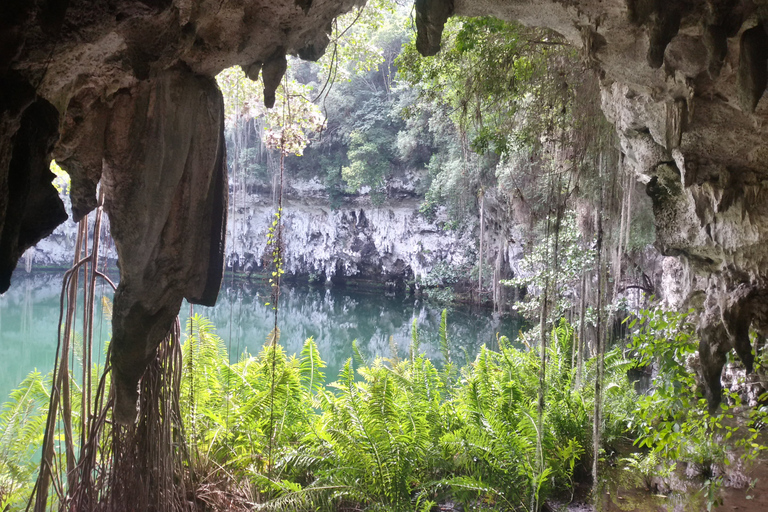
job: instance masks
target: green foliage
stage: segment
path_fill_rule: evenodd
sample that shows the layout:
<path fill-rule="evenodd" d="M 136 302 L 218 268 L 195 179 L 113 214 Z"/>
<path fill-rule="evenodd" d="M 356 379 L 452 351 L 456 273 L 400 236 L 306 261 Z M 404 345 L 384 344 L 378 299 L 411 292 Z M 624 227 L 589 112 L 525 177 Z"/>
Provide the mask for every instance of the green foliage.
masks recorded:
<path fill-rule="evenodd" d="M 440 382 L 434 369 L 418 356 L 414 364 L 419 381 L 417 389 L 412 381 L 413 372 L 406 361 L 394 371 L 378 360 L 372 366 L 358 369 L 364 381 L 356 381 L 349 361 L 344 367 L 337 382 L 331 385 L 337 393 L 326 393 L 321 397 L 322 417 L 320 421 L 323 430 L 321 446 L 330 454 L 328 469 L 317 476 L 327 485 L 349 486 L 349 498 L 366 502 L 377 502 L 394 510 L 409 509 L 412 489 L 422 473 L 430 444 L 430 423 L 427 418 L 430 412 L 436 416 L 434 408 L 438 407 Z"/>
<path fill-rule="evenodd" d="M 421 278 L 420 282 L 423 286 L 430 287 L 446 287 L 457 283 L 461 280 L 466 277 L 468 270 L 466 267 L 456 266 L 444 261 L 440 261 L 432 267 L 425 277 Z"/>
<path fill-rule="evenodd" d="M 302 384 L 310 395 L 322 391 L 325 381 L 325 375 L 322 371 L 322 368 L 326 367 L 326 363 L 321 359 L 318 348 L 311 336 L 306 341 L 301 351 L 299 368 L 300 380 Z"/>
<path fill-rule="evenodd" d="M 573 330 L 564 320 L 553 327 L 549 348 L 543 440 L 544 472 L 537 472 L 533 465 L 537 431 L 535 421 L 540 359 L 536 353 L 514 347 L 506 337 L 500 337 L 497 352 L 483 347 L 474 362 L 460 370 L 455 365 L 447 332 L 447 312 L 443 311 L 438 336 L 444 364 L 439 370 L 420 351 L 420 334 L 415 319 L 408 357 L 367 361 L 354 343 L 355 363 L 348 359 L 336 381 L 325 385 L 324 365 L 313 339 L 307 339 L 299 357 L 289 357 L 269 339 L 259 356 L 244 355 L 237 364 L 229 365 L 221 340 L 214 334 L 210 323 L 199 317 L 190 318 L 191 334 L 182 347 L 190 376 L 182 382 L 182 411 L 190 439 L 201 460 L 210 460 L 257 488 L 264 510 L 334 510 L 351 507 L 373 510 L 420 510 L 449 496 L 468 504 L 482 501 L 495 510 L 515 510 L 528 503 L 533 488 L 543 503 L 547 496 L 570 486 L 589 442 L 590 388 L 574 389 L 574 370 L 570 365 Z M 622 367 L 619 352 L 606 375 L 620 376 Z M 274 467 L 267 467 L 269 441 L 272 440 Z M 633 393 L 631 386 L 624 385 L 623 392 Z"/>
<path fill-rule="evenodd" d="M 276 311 L 277 307 L 275 300 L 279 293 L 279 286 L 280 280 L 285 272 L 283 262 L 284 264 L 281 227 L 282 207 L 278 207 L 276 212 L 273 215 L 274 219 L 268 229 L 267 236 L 267 247 L 271 249 L 272 261 L 272 270 L 268 281 L 273 291 L 273 303 L 268 302 L 264 304 L 272 307 L 273 311 Z M 279 332 L 274 333 L 279 337 Z"/>
<path fill-rule="evenodd" d="M 182 346 L 188 377 L 182 381 L 181 397 L 182 415 L 192 445 L 203 460 L 211 459 L 243 475 L 266 471 L 266 453 L 270 440 L 283 450 L 291 450 L 294 443 L 308 431 L 312 405 L 310 397 L 323 387 L 325 377 L 321 370 L 325 366 L 311 337 L 306 341 L 299 358 L 286 356 L 281 346 L 269 339 L 258 356 L 245 355 L 235 364 L 229 365 L 222 340 L 216 335 L 210 321 L 196 315 L 188 320 L 193 332 Z M 279 451 L 277 459 L 284 454 Z M 279 335 L 271 332 L 271 337 Z"/>
<path fill-rule="evenodd" d="M 375 71 L 384 62 L 387 57 L 382 47 L 381 35 L 392 31 L 392 24 L 396 7 L 392 0 L 373 0 L 356 7 L 350 12 L 335 19 L 332 23 L 331 43 L 319 63 L 323 76 L 338 80 L 350 80 L 354 77 Z"/>
<path fill-rule="evenodd" d="M 429 289 L 426 293 L 430 300 L 440 304 L 451 304 L 456 300 L 456 296 L 452 289 L 448 288 L 444 288 L 440 289 Z"/>
<path fill-rule="evenodd" d="M 226 382 L 223 375 L 227 362 L 227 357 L 224 342 L 215 333 L 215 328 L 210 320 L 196 313 L 188 319 L 186 326 L 187 339 L 182 346 L 182 354 L 185 373 L 180 391 L 180 406 L 184 423 L 193 445 L 204 446 L 207 453 L 211 448 L 210 441 L 220 435 L 218 427 L 221 419 L 214 412 L 222 397 Z"/>
<path fill-rule="evenodd" d="M 33 486 L 39 462 L 35 456 L 42 443 L 49 397 L 47 390 L 50 386 L 49 380 L 36 371 L 32 371 L 11 394 L 8 401 L 3 404 L 0 414 L 0 510 L 21 510 L 25 507 Z"/>
<path fill-rule="evenodd" d="M 667 478 L 671 472 L 668 466 L 662 464 L 662 460 L 657 453 L 652 451 L 647 453 L 634 453 L 621 460 L 626 469 L 634 471 L 641 481 L 646 490 L 651 490 L 654 478 L 661 477 Z"/>
<path fill-rule="evenodd" d="M 542 296 L 540 288 L 543 282 L 556 283 L 558 289 L 576 289 L 583 273 L 594 265 L 594 251 L 586 247 L 576 226 L 576 219 L 573 212 L 567 212 L 561 222 L 560 230 L 557 236 L 552 235 L 540 243 L 534 244 L 530 251 L 526 253 L 518 265 L 519 274 L 512 279 L 500 281 L 503 285 L 519 287 L 528 291 L 524 300 L 515 303 L 515 309 L 529 320 L 538 320 Z M 567 311 L 575 309 L 574 296 L 558 293 L 554 303 L 549 306 L 550 319 L 554 320 L 562 317 Z M 557 261 L 554 265 L 552 261 L 557 244 Z"/>
<path fill-rule="evenodd" d="M 473 277 L 469 265 L 454 265 L 445 261 L 438 261 L 424 277 L 418 278 L 419 287 L 429 298 L 435 301 L 448 304 L 454 302 L 456 296 L 453 290 L 454 286 L 464 283 L 466 284 L 469 280 L 476 281 L 477 278 L 476 273 Z"/>
<path fill-rule="evenodd" d="M 419 333 L 414 323 L 410 357 L 391 366 L 381 359 L 356 371 L 362 380 L 356 379 L 351 360 L 346 363 L 337 381 L 317 395 L 323 415 L 303 441 L 304 453 L 313 453 L 305 459 L 291 458 L 291 472 L 315 475 L 310 483 L 283 493 L 276 503 L 303 503 L 307 509 L 331 510 L 346 503 L 358 503 L 371 510 L 417 510 L 421 502 L 444 499 L 446 493 L 467 504 L 482 500 L 494 510 L 524 509 L 533 487 L 543 500 L 557 490 L 570 487 L 574 472 L 588 443 L 590 398 L 573 388 L 574 370 L 569 367 L 573 329 L 563 321 L 553 329 L 550 350 L 551 370 L 548 374 L 544 440 L 545 472 L 537 474 L 532 464 L 536 442 L 535 414 L 539 358 L 535 353 L 514 348 L 505 336 L 499 339 L 499 352 L 483 347 L 473 364 L 464 368 L 458 381 L 446 378 L 452 365 L 444 311 L 439 334 L 445 365 L 441 372 L 418 352 Z M 629 385 L 622 388 L 633 394 Z"/>
<path fill-rule="evenodd" d="M 502 185 L 507 195 L 519 188 L 522 181 L 531 181 L 534 186 L 541 181 L 529 177 L 543 172 L 537 168 L 532 174 L 523 166 L 502 166 L 501 162 L 522 149 L 532 155 L 529 161 L 539 163 L 538 155 L 547 142 L 567 135 L 573 123 L 572 106 L 577 79 L 571 80 L 580 67 L 575 51 L 558 36 L 549 32 L 526 28 L 514 23 L 506 23 L 494 18 L 466 18 L 452 17 L 443 32 L 441 53 L 429 59 L 423 59 L 415 49 L 415 37 L 405 46 L 397 62 L 400 77 L 417 92 L 419 100 L 403 107 L 406 118 L 429 116 L 427 132 L 434 141 L 435 151 L 428 165 L 433 181 L 426 199 L 428 203 L 447 203 L 457 214 L 479 190 Z M 509 173 L 513 168 L 518 173 L 514 179 L 496 179 L 500 172 Z"/>
<path fill-rule="evenodd" d="M 286 156 L 285 167 L 291 175 L 307 178 L 317 177 L 326 185 L 332 207 L 340 206 L 346 193 L 355 193 L 362 187 L 371 187 L 371 198 L 378 203 L 384 198 L 384 182 L 400 164 L 394 152 L 396 136 L 402 123 L 397 115 L 400 93 L 395 90 L 394 61 L 406 36 L 407 9 L 397 6 L 390 0 L 375 0 L 353 8 L 351 12 L 332 21 L 330 28 L 331 41 L 323 57 L 316 64 L 289 58 L 287 75 L 276 92 L 275 108 L 268 110 L 263 107 L 261 78 L 256 82 L 247 79 L 240 68 L 229 68 L 216 77 L 225 100 L 228 139 L 234 149 L 228 157 L 233 167 L 234 181 L 241 179 L 260 185 L 275 171 L 275 152 L 280 151 Z"/>
<path fill-rule="evenodd" d="M 702 395 L 691 362 L 699 343 L 688 317 L 691 312 L 679 313 L 653 309 L 640 311 L 637 318 L 631 321 L 630 327 L 639 326 L 632 338 L 632 347 L 638 358 L 637 365 L 641 367 L 653 364 L 657 369 L 650 391 L 638 400 L 634 413 L 636 424 L 631 426 L 638 434 L 636 445 L 650 450 L 669 468 L 680 462 L 686 462 L 697 473 L 707 478 L 711 486 L 717 486 L 714 476 L 730 463 L 728 453 L 734 447 L 740 448 L 743 461 L 754 460 L 766 447 L 757 442 L 758 431 L 753 426 L 766 418 L 763 408 L 744 409 L 739 394 L 728 392 L 729 406 L 723 405 L 717 414 L 709 414 L 705 399 Z"/>
<path fill-rule="evenodd" d="M 348 190 L 353 193 L 365 186 L 370 187 L 370 195 L 374 204 L 381 204 L 385 197 L 385 183 L 391 171 L 392 133 L 382 129 L 371 129 L 366 131 L 355 131 L 350 134 L 350 143 L 348 157 L 350 164 L 341 169 L 342 177 L 347 184 Z"/>
<path fill-rule="evenodd" d="M 260 510 L 336 510 L 350 508 L 371 510 L 422 511 L 449 497 L 469 505 L 481 503 L 493 510 L 523 510 L 535 491 L 540 503 L 561 490 L 569 488 L 589 442 L 590 389 L 576 390 L 571 362 L 572 327 L 562 320 L 552 330 L 549 344 L 543 429 L 543 472 L 534 467 L 537 434 L 536 411 L 540 359 L 535 352 L 513 346 L 506 337 L 500 337 L 496 351 L 483 347 L 472 363 L 460 369 L 456 366 L 447 334 L 447 311 L 443 311 L 438 336 L 444 364 L 439 369 L 421 352 L 419 327 L 414 319 L 409 357 L 366 361 L 354 344 L 356 363 L 348 359 L 335 382 L 325 384 L 324 363 L 312 338 L 306 340 L 299 356 L 288 356 L 278 343 L 279 330 L 271 333 L 259 355 L 244 354 L 237 363 L 230 364 L 223 340 L 217 336 L 211 322 L 198 315 L 189 318 L 183 345 L 184 371 L 180 393 L 181 412 L 193 464 L 187 469 L 195 473 L 206 466 L 225 473 L 230 481 L 252 489 Z M 40 375 L 29 376 L 2 412 L 4 460 L 29 460 L 29 447 L 38 445 L 46 397 Z M 617 351 L 607 357 L 607 379 L 619 378 L 626 364 Z M 631 386 L 621 386 L 621 393 L 633 393 Z M 22 474 L 19 481 L 31 482 L 29 475 Z M 607 392 L 608 405 L 615 399 Z M 634 395 L 621 399 L 632 402 Z"/>
<path fill-rule="evenodd" d="M 263 119 L 264 132 L 261 136 L 261 142 L 268 147 L 288 154 L 301 155 L 309 142 L 308 132 L 318 131 L 323 127 L 325 120 L 318 106 L 309 100 L 310 90 L 307 86 L 287 77 L 281 83 L 276 92 L 275 108 L 266 109 L 261 98 L 263 87 L 261 80 L 253 81 L 248 78 L 240 67 L 235 66 L 224 70 L 216 76 L 217 83 L 224 97 L 226 119 L 231 124 L 236 124 L 249 119 Z"/>
<path fill-rule="evenodd" d="M 658 451 L 667 460 L 677 460 L 687 452 L 690 442 L 708 437 L 714 419 L 706 411 L 706 401 L 697 391 L 694 373 L 686 367 L 687 359 L 696 352 L 698 343 L 693 327 L 686 319 L 686 314 L 654 310 L 642 310 L 637 319 L 640 329 L 633 337 L 632 347 L 638 354 L 638 366 L 645 366 L 654 363 L 658 366 L 658 372 L 654 380 L 651 392 L 638 401 L 638 413 L 640 436 L 636 444 Z M 635 319 L 629 326 L 634 327 Z M 691 415 L 692 410 L 698 411 Z"/>

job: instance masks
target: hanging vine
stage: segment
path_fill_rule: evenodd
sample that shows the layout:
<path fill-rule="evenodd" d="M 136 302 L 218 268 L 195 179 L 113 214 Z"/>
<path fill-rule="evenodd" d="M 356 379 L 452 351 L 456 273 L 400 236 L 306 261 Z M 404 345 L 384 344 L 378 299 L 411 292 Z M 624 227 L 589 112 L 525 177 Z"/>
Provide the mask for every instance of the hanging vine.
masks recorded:
<path fill-rule="evenodd" d="M 47 419 L 43 440 L 40 468 L 34 492 L 30 498 L 29 507 L 34 503 L 34 511 L 42 512 L 47 509 L 51 484 L 60 503 L 67 503 L 85 487 L 91 487 L 91 474 L 81 470 L 93 442 L 98 444 L 100 436 L 91 436 L 97 418 L 94 398 L 92 394 L 93 328 L 97 277 L 115 289 L 114 283 L 102 272 L 98 270 L 104 196 L 101 190 L 92 236 L 93 246 L 88 254 L 88 215 L 79 222 L 73 267 L 64 274 L 60 299 L 59 333 Z M 72 385 L 77 384 L 72 370 L 74 358 L 73 342 L 78 288 L 81 270 L 83 287 L 82 360 L 82 371 L 79 389 L 80 412 L 77 424 L 72 416 L 73 408 Z M 63 436 L 65 448 L 65 463 L 55 457 L 54 442 L 59 435 Z M 74 448 L 76 430 L 80 432 L 78 461 Z M 59 479 L 63 473 L 65 480 Z"/>

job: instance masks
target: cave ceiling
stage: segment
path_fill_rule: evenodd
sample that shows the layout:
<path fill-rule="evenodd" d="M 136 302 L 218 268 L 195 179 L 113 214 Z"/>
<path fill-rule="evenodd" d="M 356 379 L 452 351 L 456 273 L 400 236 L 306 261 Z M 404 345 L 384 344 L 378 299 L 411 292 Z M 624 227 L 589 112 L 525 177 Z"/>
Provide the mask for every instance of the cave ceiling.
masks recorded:
<path fill-rule="evenodd" d="M 227 66 L 242 65 L 251 77 L 262 73 L 267 105 L 274 101 L 274 91 L 286 68 L 286 55 L 317 60 L 327 47 L 332 20 L 361 2 L 353 0 L 3 0 L 0 4 L 0 292 L 8 288 L 13 269 L 24 250 L 52 232 L 67 216 L 53 186 L 48 165 L 53 156 L 70 175 L 73 221 L 97 207 L 96 187 L 100 182 L 120 261 L 121 281 L 115 297 L 112 358 L 116 372 L 118 421 L 131 422 L 135 414 L 136 383 L 160 339 L 165 335 L 183 299 L 210 305 L 216 300 L 223 270 L 228 185 L 223 130 L 223 102 L 213 77 Z M 602 109 L 618 132 L 624 164 L 634 171 L 653 199 L 658 250 L 681 259 L 686 302 L 699 309 L 702 370 L 712 405 L 720 396 L 720 371 L 731 348 L 751 367 L 748 331 L 768 332 L 768 103 L 762 98 L 768 81 L 768 7 L 753 1 L 572 0 L 567 2 L 490 0 L 416 0 L 417 47 L 424 56 L 438 52 L 443 23 L 452 15 L 489 15 L 556 30 L 581 49 L 584 57 L 600 75 Z"/>

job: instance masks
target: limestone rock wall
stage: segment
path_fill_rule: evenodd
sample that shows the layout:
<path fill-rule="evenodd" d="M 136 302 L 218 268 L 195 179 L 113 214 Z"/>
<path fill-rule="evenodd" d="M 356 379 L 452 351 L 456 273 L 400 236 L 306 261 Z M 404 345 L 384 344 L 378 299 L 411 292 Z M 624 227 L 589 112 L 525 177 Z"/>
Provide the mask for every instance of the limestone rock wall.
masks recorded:
<path fill-rule="evenodd" d="M 431 222 L 418 212 L 422 201 L 418 196 L 392 197 L 379 206 L 373 205 L 366 194 L 351 196 L 335 209 L 331 208 L 328 196 L 322 184 L 316 180 L 289 180 L 283 207 L 284 235 L 284 270 L 291 277 L 333 280 L 360 280 L 402 288 L 408 281 L 424 278 L 440 261 L 456 267 L 476 265 L 479 234 L 479 218 L 470 219 L 469 225 L 460 230 L 448 229 L 445 224 L 450 220 L 442 210 Z M 244 195 L 238 194 L 236 202 L 231 195 L 227 223 L 225 268 L 250 275 L 268 271 L 271 253 L 267 245 L 267 234 L 273 222 L 276 205 L 270 190 L 261 186 Z M 78 226 L 69 220 L 59 226 L 54 232 L 26 252 L 20 264 L 32 271 L 48 267 L 66 268 L 71 266 Z M 504 278 L 515 274 L 517 261 L 522 257 L 522 247 L 516 241 L 519 237 L 504 220 L 494 221 L 492 212 L 487 220 L 485 265 L 498 266 Z M 102 229 L 101 260 L 113 265 L 117 263 L 117 254 L 111 241 L 109 221 L 105 217 Z M 407 188 L 407 183 L 400 181 L 401 188 Z"/>
<path fill-rule="evenodd" d="M 416 197 L 390 199 L 378 206 L 372 205 L 367 195 L 349 197 L 338 209 L 332 209 L 319 183 L 294 181 L 287 186 L 283 204 L 284 270 L 289 274 L 326 279 L 361 279 L 400 287 L 408 280 L 426 276 L 439 261 L 456 266 L 475 265 L 477 257 L 476 247 L 479 234 L 479 222 L 461 231 L 445 229 L 447 218 L 440 213 L 434 221 L 428 221 L 419 213 L 420 199 Z M 272 223 L 276 207 L 269 193 L 255 193 L 248 196 L 245 204 L 236 206 L 228 221 L 228 266 L 250 273 L 262 271 L 271 261 L 271 250 L 267 246 L 267 232 Z"/>

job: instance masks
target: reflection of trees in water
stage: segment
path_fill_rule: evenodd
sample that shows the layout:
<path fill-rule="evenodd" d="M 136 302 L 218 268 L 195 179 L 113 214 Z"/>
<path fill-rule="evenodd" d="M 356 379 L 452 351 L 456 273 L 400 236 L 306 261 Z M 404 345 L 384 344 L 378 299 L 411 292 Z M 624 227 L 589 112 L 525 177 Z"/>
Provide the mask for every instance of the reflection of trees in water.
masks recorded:
<path fill-rule="evenodd" d="M 351 342 L 357 339 L 362 352 L 369 357 L 390 356 L 389 337 L 393 336 L 400 356 L 405 357 L 410 342 L 412 319 L 417 318 L 422 340 L 422 350 L 439 364 L 441 360 L 437 338 L 441 307 L 403 296 L 388 297 L 381 293 L 364 293 L 352 290 L 286 286 L 282 295 L 279 319 L 282 334 L 281 341 L 289 354 L 299 353 L 305 338 L 314 335 L 322 356 L 328 364 L 327 378 L 335 379 L 339 369 L 352 353 Z M 0 396 L 5 396 L 34 368 L 46 373 L 52 367 L 56 344 L 61 274 L 57 272 L 15 276 L 10 290 L 0 298 Z M 194 307 L 194 311 L 210 317 L 227 346 L 233 360 L 245 350 L 258 354 L 272 326 L 272 309 L 263 303 L 269 302 L 269 288 L 245 282 L 230 283 L 227 279 L 216 308 Z M 495 332 L 500 332 L 511 337 L 516 336 L 519 326 L 509 319 L 494 319 L 490 311 L 453 306 L 448 313 L 449 338 L 457 355 L 466 352 L 472 359 L 482 342 L 495 347 Z M 101 308 L 97 307 L 95 338 L 107 341 L 110 325 L 101 319 Z M 181 313 L 183 323 L 189 315 L 189 306 L 183 306 Z M 102 347 L 94 350 L 95 355 L 104 353 Z"/>
<path fill-rule="evenodd" d="M 26 274 L 18 272 L 14 275 L 10 289 L 0 297 L 0 400 L 4 400 L 10 391 L 15 388 L 28 373 L 35 369 L 45 373 L 53 367 L 57 337 L 57 328 L 62 272 L 52 273 Z"/>
<path fill-rule="evenodd" d="M 437 362 L 441 360 L 437 337 L 442 307 L 403 296 L 388 297 L 377 293 L 364 293 L 354 290 L 286 286 L 281 295 L 279 318 L 281 341 L 289 354 L 299 352 L 305 339 L 314 336 L 321 354 L 328 364 L 328 377 L 335 379 L 338 370 L 352 353 L 351 344 L 356 338 L 362 353 L 370 357 L 391 355 L 389 338 L 392 336 L 401 357 L 405 356 L 410 343 L 413 318 L 417 318 L 422 340 L 422 350 Z M 269 288 L 236 282 L 234 287 L 223 289 L 216 307 L 194 309 L 212 320 L 229 347 L 232 358 L 246 349 L 253 354 L 259 351 L 272 327 L 272 309 L 263 303 L 269 302 Z M 471 360 L 481 345 L 495 346 L 496 332 L 515 338 L 520 325 L 510 318 L 494 317 L 489 310 L 454 307 L 448 311 L 449 338 L 456 354 L 466 353 Z"/>

